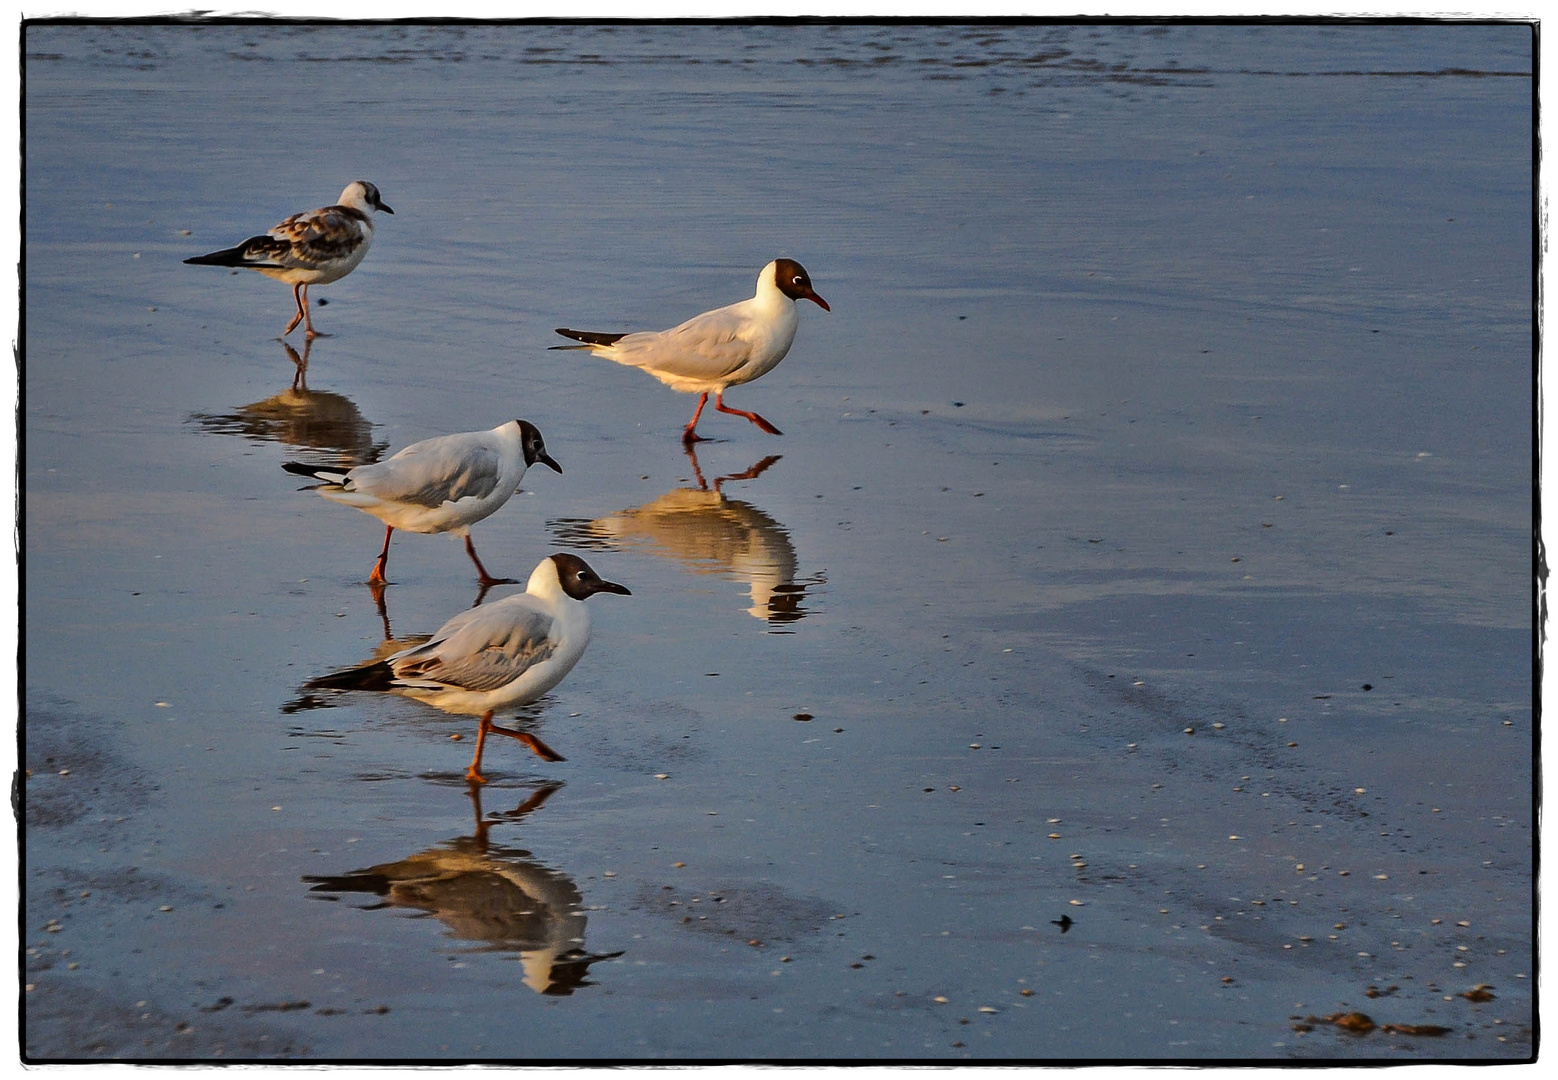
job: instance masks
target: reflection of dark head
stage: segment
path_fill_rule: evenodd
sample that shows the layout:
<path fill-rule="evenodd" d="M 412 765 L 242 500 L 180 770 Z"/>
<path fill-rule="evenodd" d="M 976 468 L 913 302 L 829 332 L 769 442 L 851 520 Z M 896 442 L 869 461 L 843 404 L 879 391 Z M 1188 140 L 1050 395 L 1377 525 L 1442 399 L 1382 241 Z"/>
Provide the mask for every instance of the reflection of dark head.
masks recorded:
<path fill-rule="evenodd" d="M 767 621 L 771 624 L 784 624 L 797 621 L 805 617 L 808 612 L 801 606 L 805 595 L 806 584 L 777 584 L 768 600 Z"/>
<path fill-rule="evenodd" d="M 606 954 L 592 955 L 576 948 L 554 959 L 550 973 L 550 982 L 541 993 L 552 996 L 569 996 L 579 987 L 595 985 L 594 981 L 586 978 L 590 965 L 596 962 L 621 956 L 622 951 Z"/>

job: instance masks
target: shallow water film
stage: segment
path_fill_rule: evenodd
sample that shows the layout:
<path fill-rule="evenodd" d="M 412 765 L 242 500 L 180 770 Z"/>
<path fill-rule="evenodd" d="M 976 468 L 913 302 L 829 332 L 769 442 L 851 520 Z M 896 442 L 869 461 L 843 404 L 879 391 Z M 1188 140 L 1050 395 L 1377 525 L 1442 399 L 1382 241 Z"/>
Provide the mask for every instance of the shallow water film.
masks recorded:
<path fill-rule="evenodd" d="M 1533 34 L 1521 25 L 91 25 L 38 23 L 25 33 L 23 1053 L 31 1059 L 525 1060 L 1523 1060 L 1533 1055 Z M 494 718 L 546 742 L 564 762 L 491 737 L 481 786 L 466 783 L 479 721 L 400 696 L 306 685 L 415 643 L 467 608 L 501 600 L 554 551 L 572 551 L 632 594 L 593 596 L 590 649 L 549 695 Z M 367 584 L 384 528 L 281 465 L 353 467 L 439 434 L 490 429 L 518 417 L 536 425 L 563 474 L 538 467 L 470 536 L 486 569 L 521 581 L 484 590 L 457 536 L 394 533 L 384 589 Z M 706 407 L 692 451 L 679 438 L 698 398 L 566 344 L 553 330 L 654 331 L 751 296 L 760 269 L 781 255 L 802 263 L 831 311 L 807 302 L 783 363 L 725 398 L 784 433 Z M 316 338 L 279 334 L 296 310 L 290 285 L 245 270 L 183 264 L 331 200 L 361 177 L 389 204 L 360 269 L 309 294 Z"/>

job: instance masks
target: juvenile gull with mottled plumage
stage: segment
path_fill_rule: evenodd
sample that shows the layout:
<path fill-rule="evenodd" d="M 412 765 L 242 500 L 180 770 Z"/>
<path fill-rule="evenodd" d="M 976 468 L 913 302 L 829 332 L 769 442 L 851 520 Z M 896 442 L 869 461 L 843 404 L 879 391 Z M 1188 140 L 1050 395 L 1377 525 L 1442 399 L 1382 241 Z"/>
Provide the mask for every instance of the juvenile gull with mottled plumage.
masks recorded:
<path fill-rule="evenodd" d="M 323 336 L 313 329 L 307 303 L 307 288 L 313 284 L 329 284 L 347 275 L 362 262 L 371 244 L 374 231 L 371 209 L 393 214 L 393 210 L 382 202 L 378 188 L 368 181 L 355 180 L 344 189 L 337 204 L 291 216 L 264 234 L 254 236 L 234 247 L 186 259 L 187 264 L 248 268 L 275 279 L 292 284 L 297 311 L 283 332 L 284 337 L 303 321 L 308 337 Z"/>
<path fill-rule="evenodd" d="M 497 511 L 514 495 L 528 467 L 539 461 L 560 474 L 563 468 L 548 455 L 539 429 L 525 420 L 512 420 L 494 429 L 441 436 L 414 443 L 387 460 L 346 470 L 289 462 L 282 464 L 286 471 L 324 481 L 319 494 L 334 501 L 362 510 L 386 522 L 384 545 L 369 580 L 382 585 L 392 534 L 395 528 L 418 533 L 451 532 L 464 539 L 467 552 L 476 566 L 482 586 L 513 583 L 513 579 L 491 577 L 475 554 L 468 527 Z"/>

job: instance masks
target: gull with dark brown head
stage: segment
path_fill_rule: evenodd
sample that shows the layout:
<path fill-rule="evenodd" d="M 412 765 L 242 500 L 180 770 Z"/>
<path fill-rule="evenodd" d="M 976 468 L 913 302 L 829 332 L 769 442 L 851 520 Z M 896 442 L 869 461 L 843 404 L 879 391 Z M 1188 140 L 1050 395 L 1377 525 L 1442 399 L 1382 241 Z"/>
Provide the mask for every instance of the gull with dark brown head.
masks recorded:
<path fill-rule="evenodd" d="M 337 204 L 293 215 L 264 234 L 254 236 L 233 247 L 186 259 L 185 263 L 254 269 L 263 275 L 292 284 L 297 310 L 282 336 L 304 323 L 308 337 L 325 336 L 313 329 L 306 296 L 309 285 L 336 282 L 356 268 L 367 254 L 374 234 L 372 211 L 395 212 L 383 202 L 375 184 L 358 179 L 345 187 Z"/>
<path fill-rule="evenodd" d="M 482 586 L 513 583 L 513 579 L 490 577 L 477 556 L 469 535 L 469 527 L 496 512 L 514 495 L 529 466 L 539 462 L 561 474 L 563 468 L 549 456 L 539 430 L 526 420 L 512 420 L 490 431 L 468 432 L 437 437 L 409 445 L 387 460 L 344 470 L 292 462 L 282 464 L 286 471 L 325 482 L 318 490 L 323 497 L 367 512 L 386 523 L 384 545 L 368 581 L 383 585 L 393 529 L 426 534 L 449 532 L 465 540 L 466 551 L 476 566 Z"/>
<path fill-rule="evenodd" d="M 828 303 L 814 291 L 806 270 L 795 260 L 781 258 L 767 264 L 760 273 L 753 298 L 704 313 L 666 331 L 606 334 L 559 328 L 555 332 L 584 344 L 552 347 L 556 349 L 583 349 L 626 366 L 638 367 L 678 391 L 701 394 L 698 405 L 682 436 L 685 445 L 707 440 L 696 434 L 696 424 L 710 393 L 714 393 L 717 411 L 744 417 L 770 435 L 782 432 L 758 414 L 725 406 L 721 397 L 728 387 L 754 381 L 774 368 L 787 355 L 798 326 L 797 300 L 807 299 L 830 311 Z"/>
<path fill-rule="evenodd" d="M 466 774 L 471 783 L 486 783 L 480 770 L 485 738 L 490 732 L 518 739 L 545 761 L 566 760 L 532 734 L 492 724 L 495 710 L 532 703 L 558 685 L 579 660 L 590 640 L 591 618 L 585 599 L 599 592 L 632 595 L 625 586 L 601 579 L 585 561 L 569 553 L 556 553 L 541 561 L 529 578 L 525 592 L 464 611 L 449 620 L 424 643 L 396 653 L 379 662 L 316 678 L 305 685 L 307 689 L 368 690 L 397 693 L 453 713 L 481 716 L 474 758 Z"/>

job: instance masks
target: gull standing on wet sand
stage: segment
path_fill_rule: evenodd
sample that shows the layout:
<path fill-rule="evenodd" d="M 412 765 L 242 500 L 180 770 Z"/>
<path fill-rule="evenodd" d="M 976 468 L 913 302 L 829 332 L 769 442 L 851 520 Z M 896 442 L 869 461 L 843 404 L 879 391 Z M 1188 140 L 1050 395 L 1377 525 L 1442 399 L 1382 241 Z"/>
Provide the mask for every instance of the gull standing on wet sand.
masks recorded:
<path fill-rule="evenodd" d="M 792 259 L 781 258 L 769 263 L 760 272 L 754 297 L 697 316 L 667 331 L 617 334 L 586 332 L 558 327 L 557 333 L 585 344 L 551 347 L 558 350 L 581 349 L 625 365 L 639 367 L 676 390 L 702 395 L 681 439 L 685 445 L 707 440 L 695 432 L 696 424 L 710 392 L 714 393 L 717 411 L 745 417 L 768 434 L 781 435 L 780 430 L 756 413 L 725 407 L 721 396 L 728 387 L 753 381 L 774 368 L 788 352 L 799 324 L 796 301 L 808 298 L 827 311 L 830 305 L 814 292 L 807 271 Z"/>
<path fill-rule="evenodd" d="M 515 419 L 491 430 L 441 436 L 411 444 L 387 460 L 346 470 L 289 462 L 281 466 L 288 472 L 325 481 L 318 490 L 323 497 L 364 511 L 386 522 L 384 545 L 368 581 L 383 585 L 391 537 L 395 528 L 423 534 L 449 532 L 464 538 L 466 550 L 478 570 L 481 586 L 514 583 L 514 579 L 490 577 L 477 556 L 469 534 L 469 527 L 497 511 L 514 495 L 529 466 L 539 461 L 560 474 L 563 468 L 548 455 L 540 432 L 532 423 Z"/>
<path fill-rule="evenodd" d="M 305 323 L 307 337 L 326 336 L 312 329 L 306 292 L 311 284 L 329 284 L 347 275 L 362 262 L 371 244 L 374 232 L 371 209 L 393 214 L 393 210 L 382 202 L 377 186 L 365 180 L 355 180 L 344 189 L 337 204 L 290 216 L 265 234 L 254 236 L 234 247 L 186 259 L 187 264 L 248 268 L 275 279 L 292 284 L 297 311 L 281 336 L 288 334 L 301 322 Z"/>
<path fill-rule="evenodd" d="M 379 662 L 317 678 L 306 684 L 307 689 L 367 690 L 397 693 L 455 713 L 481 716 L 475 752 L 465 778 L 472 783 L 486 783 L 480 769 L 485 738 L 489 732 L 515 737 L 546 761 L 566 760 L 535 736 L 492 724 L 495 710 L 534 702 L 558 684 L 580 659 L 590 639 L 591 618 L 585 599 L 598 592 L 632 595 L 625 586 L 601 579 L 584 560 L 565 552 L 544 558 L 530 576 L 525 591 L 463 612 L 448 621 L 425 643 L 396 653 Z"/>

